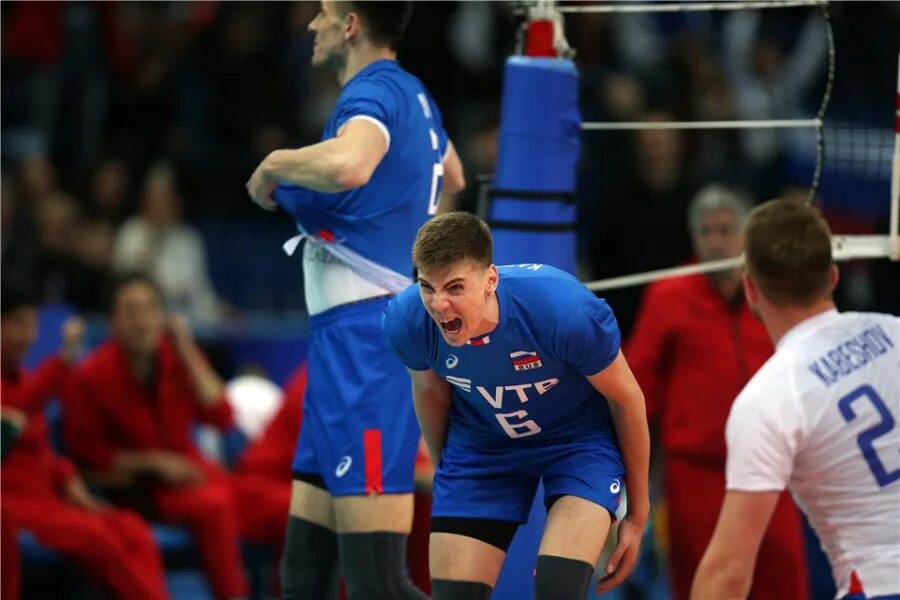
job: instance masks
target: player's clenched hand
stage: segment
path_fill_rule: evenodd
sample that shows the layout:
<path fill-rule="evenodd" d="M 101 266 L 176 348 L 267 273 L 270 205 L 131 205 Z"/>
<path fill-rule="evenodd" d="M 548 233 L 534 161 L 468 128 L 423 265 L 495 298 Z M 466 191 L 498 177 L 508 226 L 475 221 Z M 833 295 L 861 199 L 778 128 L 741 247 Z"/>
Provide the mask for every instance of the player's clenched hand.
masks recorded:
<path fill-rule="evenodd" d="M 619 523 L 617 545 L 606 566 L 606 575 L 601 578 L 596 590 L 598 594 L 607 592 L 619 585 L 627 576 L 635 565 L 639 554 L 640 544 L 643 532 L 643 524 L 635 522 L 627 516 Z"/>
<path fill-rule="evenodd" d="M 263 168 L 265 161 L 262 161 L 245 185 L 251 200 L 265 210 L 273 211 L 277 209 L 277 205 L 271 198 L 273 192 L 277 184 L 268 180 L 264 173 Z"/>

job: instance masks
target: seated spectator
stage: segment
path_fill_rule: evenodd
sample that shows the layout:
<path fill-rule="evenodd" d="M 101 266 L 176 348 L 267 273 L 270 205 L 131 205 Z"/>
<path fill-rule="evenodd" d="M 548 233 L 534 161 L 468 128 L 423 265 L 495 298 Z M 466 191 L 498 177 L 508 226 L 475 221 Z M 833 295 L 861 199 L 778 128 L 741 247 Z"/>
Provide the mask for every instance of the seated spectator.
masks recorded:
<path fill-rule="evenodd" d="M 115 244 L 113 262 L 115 270 L 120 272 L 138 269 L 147 272 L 157 281 L 173 309 L 200 323 L 215 323 L 220 319 L 223 307 L 215 293 L 208 275 L 204 241 L 195 229 L 181 221 L 182 205 L 173 170 L 167 165 L 156 165 L 150 172 L 145 181 L 138 214 L 125 222 L 119 230 Z"/>
<path fill-rule="evenodd" d="M 62 346 L 58 355 L 50 357 L 32 374 L 23 374 L 20 364 L 37 336 L 37 300 L 26 287 L 5 274 L 2 289 L 2 328 L 0 332 L 3 416 L 5 421 L 17 423 L 21 428 L 2 465 L 3 566 L 3 598 L 18 598 L 18 555 L 14 541 L 17 527 L 30 530 L 41 544 L 59 552 L 85 570 L 87 574 L 119 598 L 141 600 L 167 598 L 161 557 L 149 527 L 140 517 L 127 511 L 114 509 L 90 493 L 70 462 L 53 452 L 48 437 L 48 426 L 43 412 L 45 403 L 60 389 L 81 346 L 85 325 L 78 319 L 70 319 L 63 325 Z"/>
<path fill-rule="evenodd" d="M 202 458 L 192 438 L 192 425 L 199 420 L 224 429 L 232 425 L 232 412 L 225 398 L 223 382 L 204 359 L 183 319 L 165 317 L 163 294 L 153 279 L 140 273 L 124 273 L 113 281 L 110 299 L 111 338 L 97 348 L 76 371 L 64 397 L 63 435 L 69 451 L 86 467 L 105 479 L 128 485 L 132 495 L 120 494 L 118 501 L 143 506 L 153 518 L 190 529 L 211 587 L 217 599 L 244 596 L 247 589 L 240 553 L 238 521 L 233 508 L 230 479 L 220 467 Z"/>
<path fill-rule="evenodd" d="M 235 503 L 238 508 L 242 536 L 246 539 L 257 543 L 274 545 L 281 549 L 287 524 L 291 493 L 292 472 L 291 464 L 302 420 L 303 402 L 307 379 L 305 363 L 293 373 L 287 384 L 280 409 L 265 428 L 261 436 L 252 442 L 242 455 L 236 467 L 234 482 Z"/>
<path fill-rule="evenodd" d="M 669 569 L 672 579 L 672 596 L 677 600 L 688 599 L 693 577 L 715 528 L 717 517 L 725 495 L 725 427 L 731 404 L 743 386 L 773 353 L 765 328 L 747 304 L 741 289 L 741 268 L 715 272 L 677 277 L 653 283 L 646 288 L 634 330 L 626 346 L 629 364 L 645 395 L 649 423 L 657 425 L 663 454 L 664 492 L 669 518 Z M 752 599 L 807 598 L 807 575 L 800 518 L 788 492 L 784 492 L 777 506 L 755 566 Z M 691 202 L 688 213 L 689 228 L 697 258 L 704 262 L 739 257 L 744 245 L 742 226 L 752 203 L 747 193 L 712 183 L 701 190 Z"/>

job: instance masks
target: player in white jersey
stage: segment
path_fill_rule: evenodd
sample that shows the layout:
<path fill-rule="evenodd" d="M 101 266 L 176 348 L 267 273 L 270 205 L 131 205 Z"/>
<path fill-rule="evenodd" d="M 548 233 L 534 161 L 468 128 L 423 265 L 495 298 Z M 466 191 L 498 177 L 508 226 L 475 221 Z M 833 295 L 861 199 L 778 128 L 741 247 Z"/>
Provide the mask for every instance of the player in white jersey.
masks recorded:
<path fill-rule="evenodd" d="M 732 406 L 727 428 L 726 496 L 717 526 L 694 580 L 692 598 L 742 598 L 747 595 L 760 542 L 780 492 L 788 486 L 817 533 L 831 564 L 840 599 L 900 599 L 900 406 L 900 317 L 874 313 L 838 313 L 831 296 L 839 275 L 832 261 L 830 231 L 816 208 L 774 200 L 754 209 L 746 225 L 744 290 L 748 301 L 761 317 L 777 350 L 746 386 Z"/>

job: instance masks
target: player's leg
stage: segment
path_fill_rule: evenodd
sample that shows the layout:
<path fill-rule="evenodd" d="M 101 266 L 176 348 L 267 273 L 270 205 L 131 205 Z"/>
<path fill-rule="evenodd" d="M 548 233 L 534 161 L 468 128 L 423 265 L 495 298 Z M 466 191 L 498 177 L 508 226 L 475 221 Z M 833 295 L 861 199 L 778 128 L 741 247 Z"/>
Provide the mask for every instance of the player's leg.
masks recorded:
<path fill-rule="evenodd" d="M 619 505 L 624 469 L 618 452 L 607 438 L 597 437 L 544 449 L 546 466 L 543 470 L 543 479 L 548 516 L 538 555 L 535 577 L 535 600 L 579 600 L 583 599 L 609 532 L 612 520 Z"/>
<path fill-rule="evenodd" d="M 464 599 L 479 600 L 490 598 L 507 551 L 519 524 L 527 520 L 538 482 L 530 473 L 515 473 L 520 467 L 530 471 L 533 462 L 527 452 L 506 451 L 497 453 L 475 452 L 450 438 L 434 475 L 430 549 L 430 569 L 432 580 L 432 597 L 436 600 Z"/>
<path fill-rule="evenodd" d="M 406 546 L 412 523 L 413 499 L 412 494 L 384 494 L 364 496 L 360 495 L 335 497 L 335 501 L 341 569 L 350 600 L 401 599 L 425 599 L 425 595 L 411 583 L 406 565 Z"/>
<path fill-rule="evenodd" d="M 388 349 L 381 325 L 381 318 L 387 299 L 383 298 L 342 306 L 311 317 L 310 325 L 311 339 L 315 338 L 317 351 L 316 360 L 311 359 L 307 395 L 316 399 L 317 427 L 314 443 L 317 462 L 327 488 L 333 497 L 341 571 L 350 600 L 426 598 L 411 582 L 406 565 L 406 545 L 412 522 L 415 459 L 420 434 L 414 412 L 409 378 L 405 368 Z"/>
<path fill-rule="evenodd" d="M 430 559 L 429 564 L 432 580 L 432 596 L 434 600 L 486 600 L 490 598 L 508 548 L 518 526 L 518 522 L 493 519 L 449 517 L 433 517 L 430 544 Z"/>
<path fill-rule="evenodd" d="M 315 452 L 315 435 L 322 426 L 309 406 L 317 399 L 309 394 L 309 387 L 304 404 L 304 420 L 292 465 L 294 476 L 291 492 L 290 508 L 280 571 L 282 597 L 286 600 L 307 600 L 322 599 L 333 600 L 337 598 L 339 578 L 338 550 L 334 506 L 333 500 L 319 471 L 318 461 Z M 310 370 L 310 384 L 316 375 Z"/>
<path fill-rule="evenodd" d="M 281 578 L 282 598 L 288 600 L 337 599 L 339 577 L 337 536 L 335 532 L 334 509 L 333 499 L 324 487 L 324 482 L 320 477 L 295 473 L 293 484 L 289 517 L 281 566 Z"/>
<path fill-rule="evenodd" d="M 535 576 L 535 600 L 580 600 L 584 598 L 601 551 L 608 535 L 612 520 L 610 512 L 606 507 L 586 499 L 570 495 L 553 497 L 538 555 Z"/>

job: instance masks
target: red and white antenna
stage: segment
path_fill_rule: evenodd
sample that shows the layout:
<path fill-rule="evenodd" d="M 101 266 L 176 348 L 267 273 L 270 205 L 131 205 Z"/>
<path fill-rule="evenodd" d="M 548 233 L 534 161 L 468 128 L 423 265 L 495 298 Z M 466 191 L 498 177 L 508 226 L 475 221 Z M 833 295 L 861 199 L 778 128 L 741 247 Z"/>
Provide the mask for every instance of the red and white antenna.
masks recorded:
<path fill-rule="evenodd" d="M 553 0 L 538 0 L 529 8 L 525 36 L 524 56 L 533 57 L 552 57 L 571 58 L 574 54 L 565 37 L 561 12 L 557 9 Z"/>

